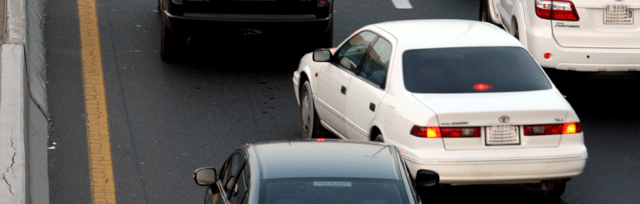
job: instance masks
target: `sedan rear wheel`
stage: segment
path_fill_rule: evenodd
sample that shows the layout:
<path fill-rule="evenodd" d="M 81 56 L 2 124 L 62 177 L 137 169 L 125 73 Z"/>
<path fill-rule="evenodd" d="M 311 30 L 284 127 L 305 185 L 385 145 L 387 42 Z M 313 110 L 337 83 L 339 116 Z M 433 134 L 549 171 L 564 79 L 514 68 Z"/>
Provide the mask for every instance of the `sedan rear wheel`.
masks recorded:
<path fill-rule="evenodd" d="M 302 138 L 305 139 L 317 138 L 320 137 L 323 128 L 320 124 L 320 121 L 315 110 L 313 98 L 309 81 L 305 81 L 302 87 L 300 94 L 301 99 L 300 104 L 300 114 L 302 134 Z"/>
<path fill-rule="evenodd" d="M 517 39 L 519 39 L 519 30 L 518 25 L 516 20 L 514 18 L 512 25 L 511 34 Z"/>
<path fill-rule="evenodd" d="M 532 184 L 537 196 L 543 199 L 552 200 L 560 198 L 560 197 L 564 192 L 566 188 L 567 181 L 565 180 L 550 180 L 548 181 L 544 181 L 540 183 L 536 184 Z"/>
<path fill-rule="evenodd" d="M 488 4 L 488 0 L 482 0 L 480 6 L 480 10 L 479 15 L 480 13 L 479 19 L 480 21 L 485 22 L 491 22 L 489 14 Z"/>
<path fill-rule="evenodd" d="M 384 143 L 384 139 L 382 134 L 380 133 L 375 137 L 375 141 Z"/>

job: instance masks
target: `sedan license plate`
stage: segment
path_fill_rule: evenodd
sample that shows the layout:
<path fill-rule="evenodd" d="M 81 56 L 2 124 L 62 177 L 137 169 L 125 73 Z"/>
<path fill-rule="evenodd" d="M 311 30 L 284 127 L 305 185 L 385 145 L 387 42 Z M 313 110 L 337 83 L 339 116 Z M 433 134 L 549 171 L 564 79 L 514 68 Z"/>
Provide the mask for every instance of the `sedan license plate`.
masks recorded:
<path fill-rule="evenodd" d="M 604 24 L 609 25 L 632 25 L 633 23 L 633 9 L 631 9 L 624 5 L 607 5 L 604 9 Z"/>
<path fill-rule="evenodd" d="M 493 145 L 516 145 L 520 144 L 519 130 L 518 126 L 504 125 L 497 125 L 493 126 L 486 127 L 486 145 L 490 146 Z"/>

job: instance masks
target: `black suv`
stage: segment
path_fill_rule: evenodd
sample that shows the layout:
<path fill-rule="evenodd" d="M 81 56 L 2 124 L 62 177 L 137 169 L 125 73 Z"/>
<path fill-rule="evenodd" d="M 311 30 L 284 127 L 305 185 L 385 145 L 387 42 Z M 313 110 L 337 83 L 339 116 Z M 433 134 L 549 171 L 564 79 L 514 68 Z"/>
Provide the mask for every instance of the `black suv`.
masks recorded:
<path fill-rule="evenodd" d="M 272 37 L 280 37 L 284 39 L 300 39 L 305 41 L 305 52 L 311 51 L 318 48 L 328 48 L 332 46 L 333 26 L 333 0 L 158 0 L 158 9 L 162 17 L 162 37 L 161 56 L 163 60 L 171 59 L 181 47 L 193 46 L 201 40 L 206 41 L 215 36 L 240 36 L 239 40 L 260 39 L 265 36 Z M 231 41 L 225 38 L 225 42 Z"/>

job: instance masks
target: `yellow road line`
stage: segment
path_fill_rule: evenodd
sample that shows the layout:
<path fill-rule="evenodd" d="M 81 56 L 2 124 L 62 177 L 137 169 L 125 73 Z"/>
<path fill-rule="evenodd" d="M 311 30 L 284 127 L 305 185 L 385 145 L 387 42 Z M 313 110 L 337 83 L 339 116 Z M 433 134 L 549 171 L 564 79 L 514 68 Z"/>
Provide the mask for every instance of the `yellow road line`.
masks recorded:
<path fill-rule="evenodd" d="M 93 203 L 116 203 L 110 140 L 107 115 L 103 74 L 96 7 L 95 0 L 77 0 L 78 5 L 81 48 L 86 115 L 88 142 L 89 158 L 90 178 L 92 197 Z"/>

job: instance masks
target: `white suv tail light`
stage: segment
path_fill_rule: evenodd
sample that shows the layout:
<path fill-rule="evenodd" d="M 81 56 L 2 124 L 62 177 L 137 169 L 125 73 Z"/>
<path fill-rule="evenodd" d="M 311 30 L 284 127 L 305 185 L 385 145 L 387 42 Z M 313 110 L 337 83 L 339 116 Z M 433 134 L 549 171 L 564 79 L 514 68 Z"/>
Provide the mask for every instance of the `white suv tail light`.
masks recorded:
<path fill-rule="evenodd" d="M 536 15 L 539 17 L 544 19 L 555 20 L 578 21 L 579 17 L 576 10 L 574 5 L 571 1 L 567 0 L 536 0 L 535 3 Z"/>

